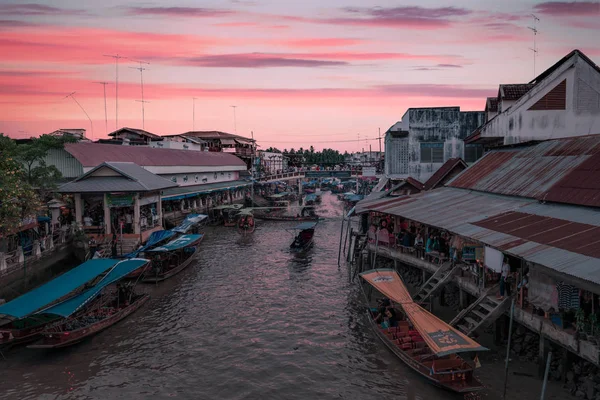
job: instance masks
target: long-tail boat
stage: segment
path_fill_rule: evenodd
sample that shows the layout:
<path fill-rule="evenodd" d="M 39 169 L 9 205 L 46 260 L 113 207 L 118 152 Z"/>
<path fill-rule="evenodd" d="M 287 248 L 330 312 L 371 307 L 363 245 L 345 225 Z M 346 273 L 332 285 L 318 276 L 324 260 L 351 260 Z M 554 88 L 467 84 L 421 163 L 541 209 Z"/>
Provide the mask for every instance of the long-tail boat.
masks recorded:
<path fill-rule="evenodd" d="M 120 261 L 113 259 L 91 259 L 42 285 L 5 304 L 0 306 L 0 347 L 7 347 L 30 342 L 36 340 L 48 324 L 55 322 L 60 318 L 54 315 L 34 314 L 39 310 L 78 294 L 85 285 L 89 285 L 96 281 Z"/>
<path fill-rule="evenodd" d="M 95 285 L 80 294 L 36 313 L 36 315 L 59 316 L 60 321 L 46 326 L 42 334 L 42 339 L 27 347 L 37 349 L 60 348 L 70 346 L 98 333 L 123 319 L 141 307 L 150 297 L 146 294 L 138 295 L 133 292 L 133 283 L 123 285 L 117 284 L 117 289 L 114 293 L 109 291 L 109 286 L 119 281 L 136 269 L 143 268 L 149 264 L 149 260 L 143 259 L 128 259 L 119 262 Z"/>
<path fill-rule="evenodd" d="M 372 328 L 379 339 L 397 356 L 407 365 L 436 386 L 458 393 L 464 393 L 482 390 L 484 386 L 473 376 L 474 368 L 457 353 L 483 351 L 487 349 L 432 314 L 413 301 L 406 287 L 394 269 L 374 269 L 359 274 L 362 279 L 390 300 L 396 315 L 400 316 L 394 326 L 389 326 L 388 321 L 381 323 L 373 319 L 379 315 L 380 309 L 368 307 L 366 311 Z M 366 296 L 362 280 L 361 285 Z"/>
<path fill-rule="evenodd" d="M 146 271 L 142 278 L 142 282 L 158 282 L 170 278 L 187 267 L 197 255 L 199 250 L 199 244 L 205 236 L 202 234 L 191 234 L 181 236 L 166 244 L 147 251 L 144 254 L 152 259 L 152 265 L 150 269 Z"/>
<path fill-rule="evenodd" d="M 292 229 L 298 232 L 290 246 L 290 251 L 295 252 L 301 252 L 305 251 L 309 249 L 313 246 L 314 229 L 318 222 L 303 222 Z"/>
<path fill-rule="evenodd" d="M 244 209 L 240 212 L 238 222 L 238 232 L 243 235 L 245 234 L 249 234 L 253 233 L 256 227 L 254 216 L 251 210 Z"/>

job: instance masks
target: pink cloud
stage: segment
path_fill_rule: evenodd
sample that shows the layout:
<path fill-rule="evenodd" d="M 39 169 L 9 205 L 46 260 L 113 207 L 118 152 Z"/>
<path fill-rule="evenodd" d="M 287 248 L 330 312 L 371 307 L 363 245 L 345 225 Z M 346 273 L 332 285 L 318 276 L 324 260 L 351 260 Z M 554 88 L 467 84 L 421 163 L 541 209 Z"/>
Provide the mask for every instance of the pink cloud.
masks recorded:
<path fill-rule="evenodd" d="M 234 13 L 234 11 L 229 10 L 198 7 L 129 7 L 127 10 L 128 14 L 133 15 L 145 15 L 167 17 L 190 17 L 194 18 L 203 17 L 217 17 L 229 15 Z"/>
<path fill-rule="evenodd" d="M 534 12 L 555 16 L 590 16 L 595 15 L 600 18 L 600 3 L 597 1 L 574 1 L 570 2 L 560 1 L 552 1 L 550 2 L 544 2 L 534 6 Z"/>
<path fill-rule="evenodd" d="M 25 3 L 21 4 L 0 4 L 0 15 L 14 15 L 27 16 L 50 15 L 75 15 L 84 13 L 83 10 L 64 9 L 51 6 L 33 3 Z"/>
<path fill-rule="evenodd" d="M 351 46 L 359 44 L 364 43 L 364 40 L 359 39 L 343 38 L 310 38 L 306 39 L 297 39 L 285 40 L 278 42 L 287 46 L 301 48 L 326 47 L 336 47 Z"/>
<path fill-rule="evenodd" d="M 248 53 L 246 54 L 232 54 L 210 55 L 186 58 L 183 64 L 204 67 L 248 68 L 286 67 L 313 67 L 336 66 L 347 65 L 347 62 L 339 61 L 334 61 L 304 58 L 297 58 L 291 55 L 283 55 L 259 53 Z"/>

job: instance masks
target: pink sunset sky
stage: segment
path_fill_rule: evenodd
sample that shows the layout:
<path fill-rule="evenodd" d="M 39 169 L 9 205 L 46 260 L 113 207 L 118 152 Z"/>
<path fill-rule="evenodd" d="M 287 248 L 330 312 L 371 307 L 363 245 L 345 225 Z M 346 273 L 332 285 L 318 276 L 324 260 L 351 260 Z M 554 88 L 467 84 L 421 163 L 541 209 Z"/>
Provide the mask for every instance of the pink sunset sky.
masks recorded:
<path fill-rule="evenodd" d="M 150 63 L 144 66 L 145 130 L 161 135 L 192 131 L 193 97 L 195 101 L 195 130 L 218 130 L 235 133 L 232 105 L 236 105 L 237 134 L 249 136 L 252 130 L 262 148 L 330 147 L 353 152 L 371 144 L 377 150 L 378 127 L 383 132 L 400 119 L 408 107 L 459 106 L 464 110 L 484 110 L 485 98 L 496 94 L 499 83 L 524 83 L 534 78 L 533 53 L 532 12 L 539 17 L 537 72 L 543 71 L 576 47 L 598 63 L 600 59 L 600 1 L 557 2 L 469 0 L 450 2 L 423 0 L 416 2 L 352 0 L 305 1 L 257 0 L 192 1 L 188 0 L 126 2 L 113 0 L 93 1 L 68 0 L 31 3 L 0 1 L 0 131 L 16 138 L 35 136 L 61 128 L 85 128 L 92 137 L 89 119 L 73 99 L 64 97 L 71 92 L 93 121 L 93 137 L 106 137 L 103 86 L 96 82 L 110 82 L 106 87 L 108 114 L 108 132 L 115 130 L 115 59 L 103 55 L 118 54 L 126 58 L 119 61 L 119 126 L 142 128 L 140 72 L 134 68 L 138 59 Z"/>

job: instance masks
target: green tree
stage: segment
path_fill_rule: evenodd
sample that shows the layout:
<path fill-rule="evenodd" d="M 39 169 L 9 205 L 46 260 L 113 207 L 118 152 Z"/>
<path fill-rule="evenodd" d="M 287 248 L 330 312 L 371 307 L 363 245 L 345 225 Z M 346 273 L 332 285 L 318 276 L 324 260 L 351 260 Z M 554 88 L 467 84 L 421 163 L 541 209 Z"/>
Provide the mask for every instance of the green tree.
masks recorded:
<path fill-rule="evenodd" d="M 28 182 L 24 173 L 22 163 L 14 157 L 18 150 L 13 140 L 0 133 L 0 171 L 3 171 L 0 175 L 0 234 L 5 235 L 16 231 L 25 218 L 35 217 L 37 212 L 41 209 L 41 203 L 38 195 Z"/>

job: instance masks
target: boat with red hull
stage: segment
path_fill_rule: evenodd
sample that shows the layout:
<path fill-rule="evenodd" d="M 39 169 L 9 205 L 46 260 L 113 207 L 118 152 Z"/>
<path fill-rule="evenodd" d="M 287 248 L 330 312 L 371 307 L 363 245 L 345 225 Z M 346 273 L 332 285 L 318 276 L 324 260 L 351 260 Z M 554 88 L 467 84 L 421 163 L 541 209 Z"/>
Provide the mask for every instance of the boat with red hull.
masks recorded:
<path fill-rule="evenodd" d="M 58 324 L 46 329 L 41 340 L 26 347 L 34 349 L 51 349 L 67 347 L 78 343 L 106 329 L 127 317 L 145 304 L 149 298 L 149 294 L 143 294 L 132 297 L 131 302 L 125 302 L 121 304 L 117 304 L 117 299 L 103 307 L 91 311 L 77 318 Z"/>
<path fill-rule="evenodd" d="M 473 352 L 487 350 L 472 339 L 442 321 L 413 301 L 397 272 L 391 269 L 376 269 L 360 273 L 361 278 L 387 298 L 387 305 L 380 304 L 378 308 L 367 308 L 367 314 L 371 327 L 378 338 L 401 360 L 414 371 L 436 386 L 457 393 L 469 393 L 481 390 L 485 388 L 474 375 L 474 370 L 477 366 L 478 360 L 473 367 L 457 354 L 461 352 Z"/>

